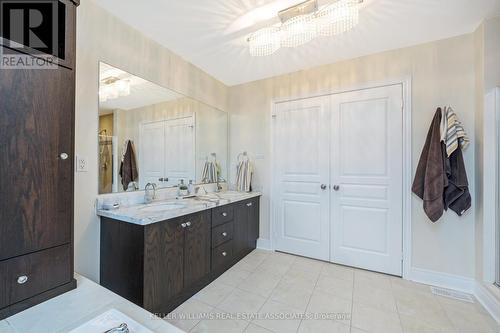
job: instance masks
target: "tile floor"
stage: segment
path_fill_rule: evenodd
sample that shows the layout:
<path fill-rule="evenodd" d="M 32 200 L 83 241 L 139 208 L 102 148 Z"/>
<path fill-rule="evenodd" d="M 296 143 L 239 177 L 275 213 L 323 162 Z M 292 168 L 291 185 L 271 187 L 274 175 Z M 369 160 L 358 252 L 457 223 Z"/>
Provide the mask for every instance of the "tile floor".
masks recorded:
<path fill-rule="evenodd" d="M 322 333 L 390 333 L 394 332 L 417 333 L 479 333 L 500 332 L 500 328 L 478 303 L 468 303 L 433 295 L 429 287 L 389 276 L 280 253 L 259 250 L 255 250 L 212 283 L 176 309 L 167 320 L 187 332 L 248 333 Z"/>

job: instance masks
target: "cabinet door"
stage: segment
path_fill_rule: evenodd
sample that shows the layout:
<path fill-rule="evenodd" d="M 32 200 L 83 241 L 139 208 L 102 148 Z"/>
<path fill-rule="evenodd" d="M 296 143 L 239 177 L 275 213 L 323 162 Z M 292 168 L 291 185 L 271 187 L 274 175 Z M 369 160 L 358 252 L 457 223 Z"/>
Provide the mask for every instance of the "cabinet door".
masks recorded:
<path fill-rule="evenodd" d="M 0 112 L 0 260 L 68 243 L 71 241 L 71 229 L 73 214 L 73 179 L 74 85 L 74 73 L 70 70 L 61 67 L 58 69 L 0 69 L 0 99 L 2 103 Z M 67 158 L 63 159 L 59 157 L 61 153 L 67 153 Z"/>
<path fill-rule="evenodd" d="M 144 272 L 144 308 L 151 312 L 161 313 L 167 311 L 168 302 L 182 292 L 183 288 L 184 270 L 184 228 L 180 225 L 183 222 L 182 217 L 150 225 L 146 226 L 145 235 Z"/>
<path fill-rule="evenodd" d="M 248 207 L 246 206 L 246 202 L 239 202 L 234 205 L 234 224 L 233 245 L 233 252 L 235 256 L 237 256 L 248 249 L 248 239 L 249 235 L 248 221 L 249 214 L 248 213 Z"/>
<path fill-rule="evenodd" d="M 260 212 L 259 207 L 259 198 L 257 197 L 245 203 L 247 209 L 248 223 L 248 245 L 251 250 L 256 248 L 257 239 L 259 238 L 259 226 L 260 220 L 259 216 Z"/>
<path fill-rule="evenodd" d="M 184 288 L 188 288 L 208 275 L 210 271 L 211 230 L 210 215 L 210 211 L 204 211 L 204 212 L 191 215 L 184 218 L 184 223 L 186 223 L 185 234 L 185 246 L 184 277 Z"/>

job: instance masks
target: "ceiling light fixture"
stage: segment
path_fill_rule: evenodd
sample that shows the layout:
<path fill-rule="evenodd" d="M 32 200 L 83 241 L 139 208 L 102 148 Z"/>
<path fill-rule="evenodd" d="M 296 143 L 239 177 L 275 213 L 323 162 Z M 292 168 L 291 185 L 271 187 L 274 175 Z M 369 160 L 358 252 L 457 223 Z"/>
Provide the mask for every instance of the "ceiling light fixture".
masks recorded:
<path fill-rule="evenodd" d="M 108 100 L 115 99 L 121 97 L 127 96 L 131 94 L 131 85 L 130 80 L 122 79 L 115 77 L 109 77 L 101 81 L 101 85 L 99 91 L 99 98 L 100 102 L 104 102 Z"/>
<path fill-rule="evenodd" d="M 318 8 L 317 0 L 309 0 L 279 12 L 278 15 L 281 20 L 281 24 L 268 27 L 259 30 L 249 36 L 248 41 L 251 56 L 265 56 L 273 54 L 281 47 L 296 47 L 305 44 L 310 41 L 319 36 L 335 36 L 346 32 L 354 28 L 359 22 L 359 6 L 364 0 L 339 0 L 331 4 Z"/>

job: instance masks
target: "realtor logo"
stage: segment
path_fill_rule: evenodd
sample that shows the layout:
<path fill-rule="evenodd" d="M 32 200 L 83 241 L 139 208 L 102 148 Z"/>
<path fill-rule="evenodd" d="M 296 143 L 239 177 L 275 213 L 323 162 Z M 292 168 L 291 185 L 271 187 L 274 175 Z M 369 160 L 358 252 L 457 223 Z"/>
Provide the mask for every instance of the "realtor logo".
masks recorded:
<path fill-rule="evenodd" d="M 59 38 L 65 36 L 59 36 L 60 32 L 60 23 L 64 25 L 64 21 L 59 23 L 60 17 L 64 18 L 64 5 L 56 0 L 0 0 L 0 34 L 2 45 L 4 46 L 0 52 L 1 57 L 0 68 L 20 69 L 33 68 L 39 69 L 41 68 L 52 69 L 57 67 L 57 61 L 59 54 Z M 59 14 L 63 8 L 62 15 Z"/>

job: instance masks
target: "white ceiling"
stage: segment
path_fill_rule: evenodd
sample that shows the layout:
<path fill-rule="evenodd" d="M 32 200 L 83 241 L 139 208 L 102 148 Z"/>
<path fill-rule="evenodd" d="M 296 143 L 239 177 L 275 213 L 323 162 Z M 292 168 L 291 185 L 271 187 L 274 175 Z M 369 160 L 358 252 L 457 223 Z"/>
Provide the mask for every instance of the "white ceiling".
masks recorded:
<path fill-rule="evenodd" d="M 130 95 L 108 100 L 99 104 L 99 114 L 102 115 L 111 113 L 115 110 L 129 110 L 169 101 L 184 97 L 184 96 L 168 89 L 148 81 L 124 71 L 109 65 L 101 62 L 100 65 L 100 81 L 113 77 L 130 81 Z"/>
<path fill-rule="evenodd" d="M 259 28 L 276 22 L 275 11 L 303 1 L 301 0 L 153 0 L 146 1 L 127 0 L 99 0 L 100 5 L 149 37 L 158 42 L 229 86 L 279 75 L 324 64 L 455 36 L 474 31 L 483 19 L 492 15 L 500 10 L 500 0 L 365 0 L 360 16 L 360 24 L 352 31 L 339 37 L 319 38 L 303 46 L 293 49 L 281 49 L 271 57 L 254 58 L 249 55 L 245 40 L 249 34 Z M 318 0 L 321 5 L 335 0 Z"/>

